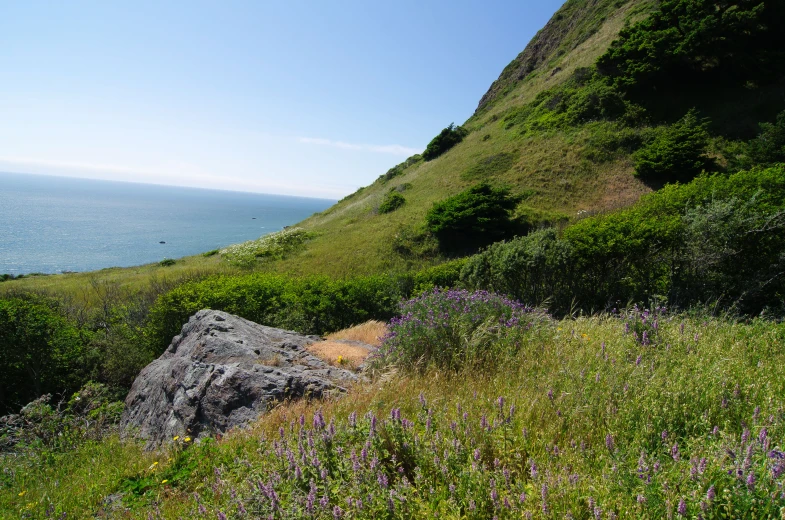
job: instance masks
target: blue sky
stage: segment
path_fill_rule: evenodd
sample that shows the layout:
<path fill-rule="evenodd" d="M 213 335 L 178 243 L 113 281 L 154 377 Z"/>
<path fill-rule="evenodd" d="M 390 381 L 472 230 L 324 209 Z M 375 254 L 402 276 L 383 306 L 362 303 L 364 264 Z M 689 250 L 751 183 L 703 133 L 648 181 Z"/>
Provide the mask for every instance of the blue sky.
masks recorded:
<path fill-rule="evenodd" d="M 4 2 L 0 22 L 0 171 L 46 174 L 321 197 L 339 198 L 370 182 L 392 166 L 424 148 L 428 141 L 450 122 L 462 123 L 471 115 L 484 91 L 558 8 L 560 1 L 517 2 L 407 1 L 392 2 L 328 1 L 230 1 L 38 2 Z"/>

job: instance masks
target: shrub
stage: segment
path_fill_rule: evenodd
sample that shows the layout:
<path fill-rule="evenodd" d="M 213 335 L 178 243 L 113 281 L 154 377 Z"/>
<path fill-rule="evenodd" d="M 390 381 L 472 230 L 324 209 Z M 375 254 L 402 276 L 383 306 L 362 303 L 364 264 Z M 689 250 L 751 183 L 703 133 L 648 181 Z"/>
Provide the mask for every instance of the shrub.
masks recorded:
<path fill-rule="evenodd" d="M 56 301 L 42 297 L 27 296 L 0 299 L 0 415 L 17 410 L 23 405 L 45 394 L 70 393 L 78 389 L 83 382 L 96 374 L 99 362 L 98 353 L 89 346 L 90 334 L 67 319 Z"/>
<path fill-rule="evenodd" d="M 645 180 L 658 182 L 689 181 L 704 170 L 708 171 L 712 169 L 715 162 L 706 155 L 709 136 L 706 128 L 708 123 L 699 120 L 695 111 L 691 110 L 681 120 L 661 130 L 650 143 L 639 150 L 635 155 L 635 174 Z"/>
<path fill-rule="evenodd" d="M 468 251 L 498 241 L 513 235 L 519 230 L 510 216 L 521 198 L 510 194 L 509 187 L 493 187 L 486 183 L 480 183 L 454 196 L 434 204 L 426 216 L 426 228 L 438 238 L 441 248 L 446 251 Z"/>
<path fill-rule="evenodd" d="M 337 281 L 322 277 L 295 279 L 277 275 L 259 273 L 239 276 L 218 276 L 197 282 L 186 283 L 161 296 L 150 311 L 146 332 L 155 355 L 160 354 L 193 313 L 206 308 L 225 311 L 261 324 L 292 330 L 307 334 L 322 334 L 345 328 L 372 319 L 390 319 L 394 314 L 403 289 L 396 278 L 376 276 Z"/>
<path fill-rule="evenodd" d="M 464 137 L 468 134 L 467 130 L 460 126 L 456 127 L 451 123 L 448 127 L 442 130 L 437 136 L 432 139 L 422 154 L 422 158 L 427 161 L 434 159 L 441 155 L 463 140 Z"/>
<path fill-rule="evenodd" d="M 761 123 L 760 128 L 761 132 L 757 137 L 749 143 L 749 157 L 756 163 L 762 164 L 780 162 L 785 162 L 785 110 L 777 116 L 775 123 Z"/>
<path fill-rule="evenodd" d="M 703 175 L 684 185 L 669 185 L 630 208 L 614 213 L 585 219 L 565 229 L 560 237 L 554 230 L 541 231 L 503 243 L 498 243 L 469 259 L 461 272 L 461 282 L 465 287 L 493 290 L 528 303 L 547 302 L 554 313 L 567 313 L 577 309 L 592 311 L 611 308 L 630 301 L 647 303 L 661 298 L 671 305 L 683 307 L 717 301 L 724 307 L 734 306 L 742 313 L 758 313 L 766 309 L 781 313 L 785 291 L 785 167 L 776 167 L 740 172 L 731 176 Z"/>
<path fill-rule="evenodd" d="M 243 267 L 248 267 L 254 264 L 258 258 L 273 259 L 280 259 L 299 248 L 311 235 L 303 228 L 286 228 L 280 231 L 268 234 L 258 239 L 233 245 L 220 250 L 221 256 L 230 263 Z"/>
<path fill-rule="evenodd" d="M 167 267 L 172 266 L 176 264 L 176 260 L 168 258 L 166 258 L 159 262 L 159 265 L 163 267 Z"/>
<path fill-rule="evenodd" d="M 8 415 L 0 418 L 0 451 L 47 450 L 61 452 L 71 450 L 88 440 L 97 440 L 103 438 L 120 420 L 124 406 L 122 402 L 112 401 L 106 386 L 93 382 L 88 382 L 71 396 L 69 400 L 53 406 L 51 402 L 51 395 L 47 394 L 30 402 L 17 414 Z"/>
<path fill-rule="evenodd" d="M 480 254 L 470 257 L 463 266 L 460 277 L 461 282 L 468 287 L 490 290 L 530 304 L 541 304 L 550 299 L 552 304 L 560 304 L 565 300 L 569 301 L 572 297 L 568 290 L 572 269 L 573 255 L 570 243 L 559 239 L 557 232 L 551 228 L 530 233 L 525 237 L 515 239 L 509 242 L 501 242 L 493 244 Z M 561 310 L 560 305 L 553 305 Z"/>
<path fill-rule="evenodd" d="M 393 189 L 393 190 L 387 193 L 384 198 L 378 209 L 379 214 L 384 214 L 389 213 L 399 208 L 405 204 L 406 200 L 403 195 Z"/>
<path fill-rule="evenodd" d="M 461 270 L 466 262 L 467 258 L 459 258 L 428 268 L 424 269 L 416 273 L 411 277 L 413 282 L 411 294 L 418 295 L 425 291 L 432 290 L 436 287 L 457 287 L 459 284 Z"/>
<path fill-rule="evenodd" d="M 546 319 L 544 314 L 501 296 L 483 291 L 471 292 L 464 290 L 445 290 L 438 287 L 401 305 L 401 316 L 390 321 L 388 334 L 383 338 L 382 346 L 371 363 L 377 367 L 393 365 L 406 370 L 423 370 L 431 366 L 452 369 L 498 364 L 517 352 L 522 336 L 536 324 Z"/>
<path fill-rule="evenodd" d="M 613 79 L 615 84 L 627 91 L 653 99 L 660 97 L 675 84 L 682 88 L 689 83 L 702 83 L 714 89 L 723 84 L 761 83 L 780 79 L 785 69 L 785 38 L 774 22 L 785 18 L 785 9 L 781 2 L 748 2 L 740 0 L 665 0 L 651 16 L 621 31 L 618 38 L 597 62 L 599 69 Z"/>

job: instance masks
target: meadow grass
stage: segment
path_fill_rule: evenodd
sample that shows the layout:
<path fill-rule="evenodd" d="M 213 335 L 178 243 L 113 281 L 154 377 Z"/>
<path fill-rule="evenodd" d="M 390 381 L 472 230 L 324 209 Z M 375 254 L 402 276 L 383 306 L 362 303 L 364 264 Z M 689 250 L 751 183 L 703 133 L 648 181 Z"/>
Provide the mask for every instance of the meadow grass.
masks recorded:
<path fill-rule="evenodd" d="M 449 371 L 432 366 L 421 373 L 401 365 L 355 387 L 341 398 L 321 401 L 282 403 L 247 430 L 239 430 L 215 442 L 192 446 L 179 441 L 169 453 L 141 456 L 136 447 L 111 440 L 72 455 L 67 465 L 4 459 L 5 485 L 0 492 L 0 516 L 14 517 L 26 506 L 29 518 L 43 518 L 50 502 L 73 518 L 91 517 L 100 509 L 101 495 L 127 489 L 122 508 L 115 516 L 127 518 L 301 518 L 414 518 L 438 516 L 449 518 L 565 518 L 660 518 L 671 517 L 736 518 L 779 518 L 785 506 L 782 477 L 785 472 L 785 381 L 780 374 L 785 362 L 785 327 L 759 319 L 744 323 L 726 319 L 634 311 L 626 314 L 546 321 L 531 329 L 519 350 L 492 369 Z M 91 495 L 66 496 L 60 487 L 67 479 L 70 490 L 93 489 Z M 90 465 L 117 467 L 86 471 Z M 150 468 L 153 457 L 161 463 Z"/>
<path fill-rule="evenodd" d="M 320 274 L 338 277 L 416 270 L 445 261 L 439 254 L 407 259 L 392 252 L 390 245 L 402 229 L 418 229 L 432 204 L 462 191 L 477 181 L 462 174 L 480 162 L 501 154 L 513 154 L 517 159 L 508 169 L 494 173 L 485 180 L 512 186 L 515 193 L 531 194 L 522 204 L 524 211 L 549 215 L 551 220 L 568 219 L 627 206 L 651 189 L 632 176 L 632 162 L 623 156 L 610 162 L 592 162 L 585 158 L 585 151 L 592 148 L 585 138 L 589 130 L 548 133 L 534 137 L 523 137 L 515 130 L 504 129 L 503 118 L 509 111 L 532 101 L 540 92 L 558 85 L 570 77 L 576 68 L 590 66 L 604 51 L 627 21 L 639 19 L 644 13 L 638 7 L 647 2 L 633 1 L 618 9 L 598 13 L 597 30 L 586 39 L 569 31 L 561 35 L 565 52 L 553 56 L 490 107 L 471 117 L 464 125 L 472 131 L 462 142 L 436 160 L 415 162 L 400 175 L 386 182 L 379 178 L 359 193 L 297 224 L 314 236 L 284 260 L 248 262 L 248 255 L 242 256 L 241 267 L 246 270 L 268 271 L 298 275 Z M 172 267 L 153 264 L 128 268 L 113 268 L 92 272 L 24 278 L 0 284 L 0 293 L 23 290 L 54 292 L 94 302 L 87 289 L 94 280 L 134 291 L 145 290 L 157 278 L 191 278 L 211 274 L 232 272 L 238 268 L 226 259 L 227 254 L 206 257 L 200 255 L 179 259 Z M 402 193 L 407 203 L 391 213 L 377 214 L 376 210 L 390 190 L 402 184 L 410 185 Z M 224 251 L 251 251 L 239 246 Z"/>

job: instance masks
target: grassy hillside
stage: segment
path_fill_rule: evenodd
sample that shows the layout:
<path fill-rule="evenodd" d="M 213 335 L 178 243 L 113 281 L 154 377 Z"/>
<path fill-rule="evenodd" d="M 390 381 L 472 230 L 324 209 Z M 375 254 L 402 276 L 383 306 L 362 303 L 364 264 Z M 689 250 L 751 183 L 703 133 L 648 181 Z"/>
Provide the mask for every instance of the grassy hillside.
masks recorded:
<path fill-rule="evenodd" d="M 330 208 L 283 232 L 211 254 L 133 268 L 12 280 L 0 283 L 0 410 L 12 410 L 48 391 L 63 398 L 39 398 L 17 415 L 0 420 L 0 518 L 641 518 L 782 518 L 785 510 L 785 378 L 785 328 L 785 36 L 765 24 L 785 16 L 783 4 L 698 0 L 569 0 L 490 88 L 468 122 L 445 128 L 424 150 Z M 159 355 L 190 314 L 209 306 L 262 323 L 320 335 L 370 319 L 389 320 L 379 353 L 369 361 L 370 378 L 339 399 L 279 403 L 250 429 L 196 443 L 184 431 L 162 452 L 146 453 L 132 440 L 120 441 L 116 427 L 124 395 L 140 368 Z M 475 254 L 445 241 L 471 233 L 485 249 Z"/>
<path fill-rule="evenodd" d="M 579 67 L 590 66 L 608 47 L 623 26 L 646 15 L 649 2 L 641 0 L 626 2 L 605 0 L 585 2 L 571 0 L 560 9 L 546 27 L 530 42 L 525 51 L 509 65 L 484 97 L 477 112 L 464 125 L 470 132 L 465 140 L 446 154 L 432 161 L 414 163 L 388 182 L 380 179 L 325 211 L 298 224 L 316 235 L 301 252 L 281 262 L 267 262 L 254 268 L 298 274 L 323 274 L 338 276 L 408 270 L 444 260 L 435 250 L 414 257 L 395 253 L 391 246 L 417 233 L 425 214 L 433 203 L 455 194 L 480 180 L 509 184 L 525 198 L 520 210 L 552 221 L 567 222 L 580 211 L 595 213 L 629 205 L 651 189 L 631 176 L 632 164 L 628 157 L 598 164 L 586 158 L 591 132 L 582 130 L 574 133 L 557 132 L 534 136 L 523 136 L 506 128 L 501 118 L 511 110 L 531 102 L 539 93 L 562 83 Z M 27 278 L 0 285 L 0 291 L 19 290 L 52 290 L 83 298 L 83 288 L 94 280 L 130 289 L 146 288 L 151 277 L 168 278 L 231 271 L 231 267 L 214 258 L 194 257 L 181 259 L 176 266 L 163 267 L 156 264 L 128 269 L 117 268 L 89 273 Z M 406 204 L 395 212 L 379 215 L 377 210 L 387 192 L 403 186 Z"/>
<path fill-rule="evenodd" d="M 626 157 L 600 163 L 587 158 L 592 131 L 552 132 L 528 136 L 507 128 L 502 119 L 510 110 L 531 103 L 538 94 L 567 80 L 577 68 L 589 66 L 605 51 L 624 25 L 644 16 L 648 3 L 634 0 L 626 3 L 616 1 L 584 2 L 567 2 L 520 56 L 509 65 L 484 97 L 477 112 L 463 126 L 470 132 L 462 142 L 437 159 L 413 164 L 390 180 L 381 177 L 373 184 L 348 197 L 323 213 L 307 219 L 300 225 L 318 234 L 302 253 L 273 267 L 277 270 L 300 274 L 317 272 L 340 276 L 419 267 L 441 259 L 435 252 L 412 258 L 395 253 L 391 245 L 414 235 L 433 203 L 455 194 L 481 180 L 507 184 L 524 197 L 519 211 L 532 213 L 547 221 L 568 222 L 580 212 L 598 213 L 629 205 L 651 189 L 632 176 L 632 162 Z M 403 187 L 406 204 L 389 214 L 376 214 L 388 190 Z M 523 74 L 518 65 L 522 60 L 527 73 Z"/>

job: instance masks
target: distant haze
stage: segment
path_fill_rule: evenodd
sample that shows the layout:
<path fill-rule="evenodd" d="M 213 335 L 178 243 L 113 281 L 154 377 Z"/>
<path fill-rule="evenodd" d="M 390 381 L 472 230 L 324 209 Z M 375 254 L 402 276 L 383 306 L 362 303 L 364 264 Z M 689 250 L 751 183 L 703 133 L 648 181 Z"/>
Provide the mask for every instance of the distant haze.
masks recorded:
<path fill-rule="evenodd" d="M 220 189 L 339 198 L 370 182 L 406 157 L 424 149 L 429 140 L 451 122 L 461 123 L 471 115 L 478 101 L 506 64 L 513 59 L 559 6 L 561 2 L 371 2 L 349 1 L 325 2 L 178 2 L 38 2 L 6 2 L 0 22 L 0 114 L 0 170 Z"/>
<path fill-rule="evenodd" d="M 332 205 L 333 200 L 161 186 L 34 175 L 0 174 L 0 274 L 57 273 L 65 271 L 86 271 L 117 266 L 131 266 L 197 254 L 252 239 L 280 230 Z"/>

